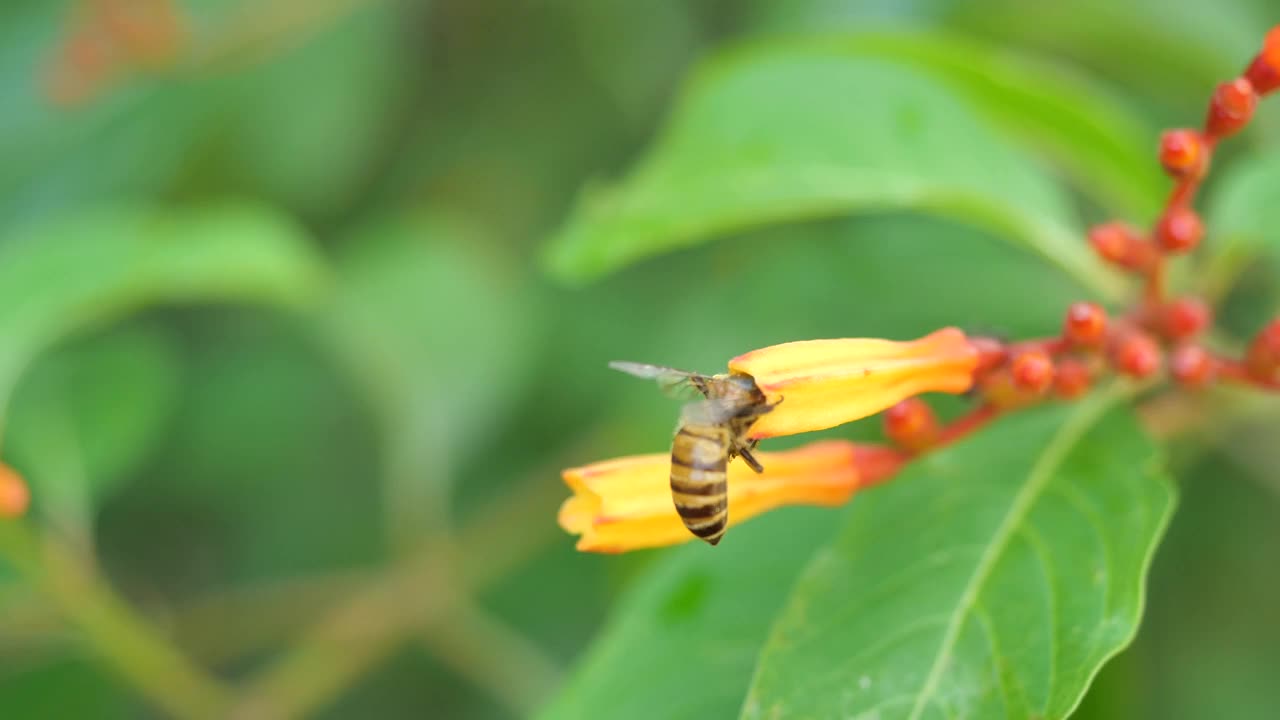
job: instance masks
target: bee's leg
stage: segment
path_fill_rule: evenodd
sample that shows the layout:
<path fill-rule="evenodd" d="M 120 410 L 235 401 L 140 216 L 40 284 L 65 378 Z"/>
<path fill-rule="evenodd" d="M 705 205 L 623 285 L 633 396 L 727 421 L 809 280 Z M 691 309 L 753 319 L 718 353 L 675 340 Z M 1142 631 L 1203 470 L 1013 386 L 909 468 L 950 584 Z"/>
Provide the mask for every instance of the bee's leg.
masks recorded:
<path fill-rule="evenodd" d="M 754 472 L 759 473 L 763 473 L 763 467 L 753 455 L 748 447 L 739 447 L 736 451 L 739 456 L 749 465 Z M 751 445 L 754 446 L 754 441 Z"/>

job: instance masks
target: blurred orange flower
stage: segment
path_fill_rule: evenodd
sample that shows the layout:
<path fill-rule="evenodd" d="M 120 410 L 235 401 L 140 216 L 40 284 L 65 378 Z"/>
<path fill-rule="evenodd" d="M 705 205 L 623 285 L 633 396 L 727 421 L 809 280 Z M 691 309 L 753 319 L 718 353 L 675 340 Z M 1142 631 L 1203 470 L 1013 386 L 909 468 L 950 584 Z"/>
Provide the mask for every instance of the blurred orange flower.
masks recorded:
<path fill-rule="evenodd" d="M 580 535 L 578 550 L 611 553 L 677 544 L 694 539 L 675 510 L 669 484 L 670 454 L 650 454 L 610 460 L 563 471 L 563 479 L 574 493 L 560 508 L 558 522 L 567 532 Z M 764 467 L 764 473 L 756 474 L 744 463 L 731 463 L 728 469 L 729 523 L 735 525 L 774 508 L 789 505 L 837 506 L 846 502 L 858 487 L 874 481 L 889 471 L 885 448 L 862 446 L 846 441 L 822 441 L 794 450 L 756 455 Z"/>
<path fill-rule="evenodd" d="M 728 365 L 732 372 L 751 376 L 769 401 L 779 405 L 756 421 L 747 433 L 750 438 L 760 439 L 830 428 L 880 412 L 907 398 L 926 392 L 966 393 L 972 386 L 979 353 L 960 329 L 945 328 L 917 340 L 902 342 L 879 339 L 838 339 L 799 341 L 759 349 L 734 358 Z"/>
<path fill-rule="evenodd" d="M 0 520 L 19 517 L 25 514 L 30 502 L 30 493 L 26 483 L 18 473 L 6 464 L 0 463 Z"/>

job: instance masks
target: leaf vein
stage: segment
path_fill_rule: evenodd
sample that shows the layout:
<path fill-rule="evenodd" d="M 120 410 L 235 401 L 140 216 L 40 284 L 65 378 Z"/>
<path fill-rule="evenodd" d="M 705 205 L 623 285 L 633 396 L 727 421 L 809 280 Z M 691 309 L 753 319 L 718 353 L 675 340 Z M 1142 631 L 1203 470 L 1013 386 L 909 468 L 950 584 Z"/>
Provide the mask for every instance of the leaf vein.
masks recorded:
<path fill-rule="evenodd" d="M 1032 506 L 1052 478 L 1053 473 L 1096 420 L 1111 403 L 1104 399 L 1084 404 L 1068 418 L 1033 465 L 1026 482 L 1016 495 L 1008 511 L 993 535 L 987 551 L 981 557 L 961 595 L 936 655 L 908 719 L 919 720 L 926 705 L 935 694 L 954 651 L 967 618 L 972 611 L 982 589 L 1019 527 L 1026 518 Z"/>

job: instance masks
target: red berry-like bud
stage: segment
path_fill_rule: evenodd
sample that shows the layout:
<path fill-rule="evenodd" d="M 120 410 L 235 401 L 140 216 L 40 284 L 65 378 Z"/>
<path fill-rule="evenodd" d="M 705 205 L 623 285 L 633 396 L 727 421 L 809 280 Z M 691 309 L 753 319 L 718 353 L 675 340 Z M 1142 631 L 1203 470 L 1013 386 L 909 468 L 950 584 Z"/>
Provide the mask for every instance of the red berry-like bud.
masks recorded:
<path fill-rule="evenodd" d="M 1085 347 L 1094 347 L 1100 345 L 1105 337 L 1107 326 L 1107 316 L 1105 311 L 1099 306 L 1093 303 L 1083 302 L 1076 302 L 1069 307 L 1064 321 L 1063 336 L 1074 345 Z"/>
<path fill-rule="evenodd" d="M 1176 382 L 1186 387 L 1195 388 L 1204 387 L 1213 380 L 1217 369 L 1215 360 L 1203 347 L 1196 345 L 1185 345 L 1176 349 L 1170 357 L 1170 371 Z"/>
<path fill-rule="evenodd" d="M 1145 378 L 1158 371 L 1161 364 L 1161 354 L 1159 346 L 1153 338 L 1143 332 L 1132 332 L 1119 339 L 1112 348 L 1111 361 L 1117 372 L 1136 378 Z"/>
<path fill-rule="evenodd" d="M 983 337 L 970 338 L 970 344 L 978 353 L 978 362 L 974 372 L 978 375 L 984 374 L 1003 364 L 1007 357 L 1007 348 L 1005 344 L 995 338 Z"/>
<path fill-rule="evenodd" d="M 936 417 L 929 405 L 918 398 L 910 398 L 894 405 L 885 412 L 883 420 L 885 433 L 893 442 L 901 447 L 915 451 L 926 449 L 937 442 L 939 431 Z"/>
<path fill-rule="evenodd" d="M 1246 355 L 1246 365 L 1250 374 L 1258 378 L 1266 380 L 1273 379 L 1280 367 L 1280 318 L 1272 321 L 1260 331 L 1251 343 Z"/>
<path fill-rule="evenodd" d="M 13 469 L 6 465 L 0 463 L 0 520 L 20 517 L 27 511 L 30 501 L 30 492 L 24 480 Z"/>
<path fill-rule="evenodd" d="M 1218 86 L 1211 100 L 1210 107 L 1206 121 L 1206 133 L 1212 138 L 1224 138 L 1237 132 L 1247 124 L 1253 116 L 1257 101 L 1257 95 L 1251 82 L 1247 77 L 1241 77 Z"/>
<path fill-rule="evenodd" d="M 1013 383 L 1016 388 L 1029 394 L 1038 395 L 1046 391 L 1053 383 L 1054 375 L 1054 365 L 1048 354 L 1041 350 L 1029 350 L 1020 353 L 1014 357 L 1010 365 L 1010 370 Z"/>
<path fill-rule="evenodd" d="M 1196 211 L 1184 206 L 1176 206 L 1169 209 L 1157 224 L 1156 237 L 1158 243 L 1166 252 L 1177 253 L 1190 251 L 1198 245 L 1204 233 L 1203 225 Z"/>
<path fill-rule="evenodd" d="M 1155 258 L 1155 250 L 1136 230 L 1127 225 L 1117 222 L 1111 222 L 1093 227 L 1089 233 L 1089 241 L 1095 252 L 1106 261 L 1123 268 L 1138 271 L 1146 269 Z"/>
<path fill-rule="evenodd" d="M 1014 386 L 1009 368 L 1003 367 L 995 371 L 982 376 L 980 388 L 982 396 L 986 403 L 992 406 L 1003 409 L 1012 408 L 1027 404 L 1028 400 L 1025 393 Z"/>
<path fill-rule="evenodd" d="M 1212 321 L 1212 311 L 1202 298 L 1187 297 L 1175 300 L 1167 304 L 1161 311 L 1160 328 L 1164 335 L 1173 340 L 1186 340 L 1198 335 L 1208 328 Z"/>
<path fill-rule="evenodd" d="M 1175 178 L 1195 178 L 1203 175 L 1207 165 L 1208 155 L 1204 140 L 1198 132 L 1188 129 L 1178 129 L 1165 132 L 1161 138 L 1159 152 L 1160 162 L 1168 174 Z"/>
<path fill-rule="evenodd" d="M 1088 366 L 1079 360 L 1068 358 L 1058 362 L 1054 379 L 1054 391 L 1057 396 L 1064 399 L 1074 399 L 1080 397 L 1089 390 L 1092 378 Z"/>
<path fill-rule="evenodd" d="M 1276 26 L 1269 31 L 1265 39 L 1263 49 L 1246 71 L 1245 76 L 1251 83 L 1258 94 L 1266 94 L 1280 87 L 1280 26 Z"/>

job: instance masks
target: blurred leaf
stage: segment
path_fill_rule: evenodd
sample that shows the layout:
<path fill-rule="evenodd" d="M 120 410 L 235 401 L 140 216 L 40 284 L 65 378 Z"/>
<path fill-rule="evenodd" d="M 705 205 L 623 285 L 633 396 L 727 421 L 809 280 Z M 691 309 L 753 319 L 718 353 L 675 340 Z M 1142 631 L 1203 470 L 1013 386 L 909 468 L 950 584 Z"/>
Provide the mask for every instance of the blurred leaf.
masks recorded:
<path fill-rule="evenodd" d="M 391 485 L 389 510 L 409 514 L 399 522 L 412 523 L 420 509 L 439 502 L 462 454 L 479 448 L 509 401 L 510 394 L 522 375 L 523 346 L 527 338 L 530 308 L 506 269 L 481 249 L 469 231 L 444 219 L 416 219 L 388 222 L 364 232 L 347 245 L 339 264 L 337 290 L 332 305 L 321 321 L 358 382 L 368 393 L 386 434 L 387 474 Z"/>
<path fill-rule="evenodd" d="M 396 35 L 404 8 L 398 3 L 325 0 L 309 3 L 286 2 L 277 7 L 252 12 L 228 2 L 175 2 L 191 27 L 174 65 L 151 72 L 122 71 L 86 102 L 60 107 L 49 98 L 49 68 L 72 28 L 73 2 L 23 3 L 0 10 L 0 82 L 8 90 L 0 126 L 0 219 L 4 226 L 56 216 L 65 207 L 156 195 L 184 182 L 205 192 L 257 193 L 309 214 L 334 213 L 367 179 L 363 173 L 376 166 L 385 130 L 397 121 L 395 103 L 402 97 L 404 43 Z"/>
<path fill-rule="evenodd" d="M 102 720 L 137 718 L 139 710 L 112 676 L 102 669 L 95 667 L 88 658 L 65 658 L 29 667 L 7 668 L 0 665 L 0 704 L 6 718 L 61 718 L 90 717 Z"/>
<path fill-rule="evenodd" d="M 774 614 L 781 608 L 791 584 L 815 546 L 827 537 L 837 516 L 833 511 L 791 508 L 734 528 L 717 548 L 691 544 L 672 552 L 642 577 L 615 608 L 611 620 L 560 695 L 540 716 L 546 720 L 588 718 L 690 720 L 732 717 L 740 708 L 757 654 Z"/>
<path fill-rule="evenodd" d="M 153 594 L 184 597 L 211 588 L 371 566 L 385 557 L 385 541 L 381 531 L 381 500 L 375 480 L 379 465 L 371 416 L 351 379 L 318 341 L 308 316 L 270 312 L 269 308 L 218 308 L 167 315 L 183 321 L 183 393 L 162 442 L 137 478 L 101 508 L 96 532 L 104 562 L 113 575 Z"/>
<path fill-rule="evenodd" d="M 1095 86 L 1051 64 L 1023 54 L 945 34 L 885 32 L 830 39 L 832 46 L 853 53 L 906 62 L 947 82 L 951 89 L 967 97 L 978 111 L 1023 139 L 1027 144 L 1046 153 L 1071 174 L 1077 186 L 1099 204 L 1116 213 L 1144 218 L 1157 212 L 1169 184 L 1150 155 L 1155 133 L 1121 104 Z"/>
<path fill-rule="evenodd" d="M 86 528 L 92 507 L 116 488 L 136 468 L 161 435 L 173 409 L 179 387 L 178 364 L 166 337 L 154 331 L 131 329 L 55 351 L 38 363 L 19 385 L 9 408 L 10 429 L 6 442 L 9 454 L 36 486 L 35 494 L 44 508 L 71 514 Z"/>
<path fill-rule="evenodd" d="M 1267 720 L 1276 714 L 1276 671 L 1280 662 L 1280 570 L 1275 560 L 1280 548 L 1280 492 L 1274 463 L 1257 468 L 1261 474 L 1237 465 L 1229 454 L 1208 455 L 1184 472 L 1184 497 L 1179 511 L 1153 567 L 1149 605 L 1139 637 L 1127 654 L 1138 668 L 1130 691 L 1143 712 L 1109 717 L 1148 717 L 1166 720 L 1192 720 L 1221 717 L 1236 720 Z M 1269 435 L 1253 437 L 1255 448 L 1274 443 L 1276 425 L 1272 422 Z"/>
<path fill-rule="evenodd" d="M 665 99 L 671 81 L 694 57 L 697 30 L 689 3 L 682 0 L 651 0 L 642 4 L 618 3 L 569 3 L 564 6 L 574 31 L 573 36 L 584 57 L 583 69 L 598 78 L 601 86 L 631 122 L 647 121 L 657 105 Z"/>
<path fill-rule="evenodd" d="M 697 75 L 660 141 L 628 179 L 616 189 L 590 191 L 548 249 L 550 265 L 561 276 L 578 279 L 592 277 L 649 256 L 704 242 L 714 235 L 779 221 L 905 208 L 944 214 L 990 228 L 1039 252 L 1097 290 L 1110 292 L 1115 285 L 1084 248 L 1071 224 L 1066 199 L 1026 159 L 1002 142 L 964 105 L 935 82 L 907 69 L 822 45 L 786 44 L 774 47 L 751 47 L 724 56 Z"/>
<path fill-rule="evenodd" d="M 1280 153 L 1272 152 L 1243 160 L 1223 170 L 1220 182 L 1215 188 L 1206 214 L 1209 230 L 1208 254 L 1199 274 L 1206 291 L 1213 295 L 1224 295 L 1247 269 L 1261 258 L 1273 269 L 1280 261 L 1280 200 Z M 1277 309 L 1276 284 L 1272 279 L 1270 303 L 1260 302 L 1259 312 L 1268 313 Z"/>
<path fill-rule="evenodd" d="M 257 191 L 308 212 L 319 213 L 341 204 L 356 187 L 372 164 L 369 160 L 380 147 L 385 126 L 393 119 L 398 96 L 404 93 L 402 72 L 407 66 L 396 31 L 402 24 L 403 6 L 389 1 L 352 3 L 347 0 L 324 0 L 298 4 L 296 26 L 271 44 L 273 55 L 226 92 L 239 100 L 235 106 L 235 129 L 227 158 Z"/>
<path fill-rule="evenodd" d="M 1152 95 L 1188 108 L 1203 108 L 1212 85 L 1238 73 L 1259 48 L 1270 18 L 1274 23 L 1274 13 L 1260 13 L 1240 2 L 1206 3 L 1195 0 L 1133 0 L 1121 4 L 1107 0 L 1077 0 L 1071 3 L 1026 3 L 1019 0 L 948 0 L 951 9 L 947 22 L 952 28 L 985 36 L 1002 45 L 1012 44 L 1065 55 L 1130 88 L 1134 94 Z"/>
<path fill-rule="evenodd" d="M 1078 406 L 1037 409 L 1003 422 L 955 448 L 924 459 L 899 478 L 855 503 L 843 529 L 801 576 L 766 645 L 742 717 L 836 717 L 865 713 L 881 717 L 1067 717 L 1101 665 L 1133 639 L 1141 613 L 1145 577 L 1154 549 L 1173 509 L 1173 490 L 1158 470 L 1156 451 L 1127 414 L 1119 410 L 1104 414 L 1113 398 L 1095 397 Z"/>
<path fill-rule="evenodd" d="M 299 304 L 314 295 L 324 274 L 298 227 L 268 209 L 252 205 L 222 205 L 178 211 L 131 208 L 88 213 L 25 231 L 24 242 L 9 243 L 0 248 L 0 333 L 6 340 L 0 351 L 0 399 L 7 400 L 19 373 L 41 352 L 64 336 L 95 323 L 105 322 L 152 303 L 227 301 Z"/>

